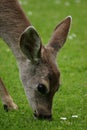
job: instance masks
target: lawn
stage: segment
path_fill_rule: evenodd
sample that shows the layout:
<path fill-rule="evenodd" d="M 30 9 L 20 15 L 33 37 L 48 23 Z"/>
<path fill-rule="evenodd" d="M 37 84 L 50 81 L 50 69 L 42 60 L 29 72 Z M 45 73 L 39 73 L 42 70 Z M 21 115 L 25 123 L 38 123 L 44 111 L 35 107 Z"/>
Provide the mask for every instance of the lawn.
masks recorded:
<path fill-rule="evenodd" d="M 32 111 L 28 103 L 21 83 L 19 79 L 18 69 L 17 66 L 15 58 L 10 50 L 6 44 L 0 39 L 0 77 L 2 77 L 7 87 L 15 102 L 18 104 L 19 108 L 17 111 L 5 112 L 2 105 L 1 100 L 0 103 L 0 130 L 87 130 L 87 39 L 87 0 L 43 0 L 45 1 L 40 0 L 36 1 L 37 0 L 21 0 L 20 4 L 21 3 L 24 10 L 27 16 L 38 31 L 41 37 L 44 44 L 47 43 L 51 35 L 53 30 L 58 23 L 67 16 L 70 15 L 72 16 L 72 23 L 70 32 L 66 43 L 59 53 L 57 58 L 57 62 L 61 72 L 61 88 L 56 94 L 54 98 L 53 107 L 53 121 L 45 121 L 35 120 L 33 117 Z"/>

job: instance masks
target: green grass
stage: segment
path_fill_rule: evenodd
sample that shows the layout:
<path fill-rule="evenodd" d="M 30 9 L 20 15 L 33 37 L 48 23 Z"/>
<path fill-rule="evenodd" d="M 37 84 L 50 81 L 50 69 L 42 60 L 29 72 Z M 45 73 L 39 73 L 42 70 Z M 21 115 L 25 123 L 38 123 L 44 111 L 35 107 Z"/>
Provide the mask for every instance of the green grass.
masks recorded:
<path fill-rule="evenodd" d="M 23 88 L 19 79 L 18 69 L 16 63 L 16 61 L 12 53 L 7 46 L 1 39 L 0 42 L 0 77 L 2 77 L 10 93 L 14 99 L 14 101 L 18 104 L 19 108 L 17 111 L 13 111 L 9 112 L 8 113 L 4 112 L 3 107 L 1 101 L 0 102 L 0 130 L 86 130 L 87 128 L 87 42 L 87 0 L 67 0 L 67 2 L 64 1 L 66 0 L 43 0 L 45 1 L 39 0 L 38 1 L 32 0 L 20 0 L 24 3 L 22 5 L 27 15 L 32 23 L 36 28 L 41 36 L 44 43 L 47 43 L 50 37 L 55 26 L 63 19 L 68 15 L 72 15 L 72 24 L 68 39 L 65 45 L 58 55 L 57 60 L 59 67 L 61 71 L 61 82 L 62 84 L 60 89 L 58 93 L 55 94 L 53 105 L 53 121 L 49 122 L 50 121 L 46 121 L 34 120 L 33 118 L 32 111 L 29 106 L 27 102 L 27 101 Z M 79 117 L 75 118 L 72 118 L 72 115 L 76 115 Z M 59 119 L 62 117 L 66 117 L 67 119 L 65 120 Z"/>

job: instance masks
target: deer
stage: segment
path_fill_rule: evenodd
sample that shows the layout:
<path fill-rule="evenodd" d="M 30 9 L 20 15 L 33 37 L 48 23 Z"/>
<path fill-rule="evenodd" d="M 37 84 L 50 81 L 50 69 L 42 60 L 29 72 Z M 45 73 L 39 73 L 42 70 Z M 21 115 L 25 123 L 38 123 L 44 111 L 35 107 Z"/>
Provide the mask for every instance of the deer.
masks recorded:
<path fill-rule="evenodd" d="M 28 19 L 23 10 L 18 0 L 0 0 L 0 36 L 6 43 L 10 48 L 14 55 L 17 61 L 18 65 L 20 78 L 22 82 L 26 96 L 30 105 L 32 109 L 32 112 L 35 118 L 39 119 L 50 120 L 52 119 L 53 111 L 52 113 L 53 98 L 55 94 L 59 89 L 60 85 L 60 72 L 57 65 L 56 60 L 57 54 L 59 51 L 63 46 L 66 41 L 70 29 L 71 21 L 71 16 L 68 16 L 58 24 L 55 28 L 51 37 L 47 45 L 42 44 L 42 41 L 39 34 L 35 28 Z M 15 109 L 19 108 L 18 107 L 14 102 L 12 98 L 8 92 L 1 78 L 0 79 L 0 97 L 6 110 Z"/>

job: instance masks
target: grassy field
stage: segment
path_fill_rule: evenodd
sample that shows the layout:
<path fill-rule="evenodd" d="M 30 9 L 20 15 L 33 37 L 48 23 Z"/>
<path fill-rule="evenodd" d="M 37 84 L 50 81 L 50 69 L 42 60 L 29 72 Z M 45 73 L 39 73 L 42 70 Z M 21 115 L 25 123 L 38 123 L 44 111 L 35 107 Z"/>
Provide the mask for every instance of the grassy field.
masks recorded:
<path fill-rule="evenodd" d="M 70 15 L 72 16 L 72 23 L 71 28 L 68 39 L 65 45 L 58 55 L 57 59 L 58 65 L 61 71 L 61 80 L 62 84 L 60 89 L 58 93 L 55 94 L 53 105 L 53 121 L 49 122 L 50 121 L 46 121 L 34 120 L 33 118 L 32 111 L 28 104 L 23 88 L 19 79 L 18 69 L 16 63 L 16 61 L 10 50 L 7 46 L 1 39 L 0 42 L 0 77 L 2 77 L 10 93 L 14 99 L 14 101 L 18 104 L 19 108 L 17 111 L 13 111 L 9 112 L 8 113 L 4 112 L 3 107 L 1 101 L 0 102 L 0 130 L 87 130 L 87 39 L 87 0 L 66 0 L 68 1 L 62 0 L 37 0 L 39 1 L 33 0 L 21 0 L 21 3 L 23 7 L 26 14 L 39 33 L 42 38 L 43 43 L 47 43 L 51 35 L 53 30 L 58 23 L 67 16 Z"/>

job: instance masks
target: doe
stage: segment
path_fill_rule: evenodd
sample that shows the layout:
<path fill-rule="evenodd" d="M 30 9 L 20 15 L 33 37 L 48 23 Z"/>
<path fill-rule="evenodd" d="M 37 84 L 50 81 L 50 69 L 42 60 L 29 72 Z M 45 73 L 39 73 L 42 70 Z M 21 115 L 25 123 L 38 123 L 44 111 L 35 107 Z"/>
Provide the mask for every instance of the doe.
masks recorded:
<path fill-rule="evenodd" d="M 38 33 L 27 18 L 22 9 L 18 1 L 19 0 L 0 0 L 0 37 L 5 41 L 12 51 L 17 60 L 20 75 L 24 88 L 26 95 L 31 106 L 35 117 L 39 119 L 46 119 L 50 120 L 52 117 L 52 105 L 53 99 L 55 92 L 59 89 L 60 81 L 60 73 L 56 64 L 56 58 L 57 54 L 64 44 L 66 40 L 69 30 L 71 21 L 71 17 L 69 16 L 63 20 L 60 24 L 58 24 L 54 30 L 54 31 L 50 40 L 46 46 L 43 45 L 40 37 Z M 0 80 L 0 92 L 1 98 L 4 98 L 3 102 L 5 109 L 8 109 L 11 107 L 15 109 L 17 108 L 17 106 L 13 101 L 7 91 L 1 79 Z M 10 103 L 10 107 L 9 106 Z"/>

